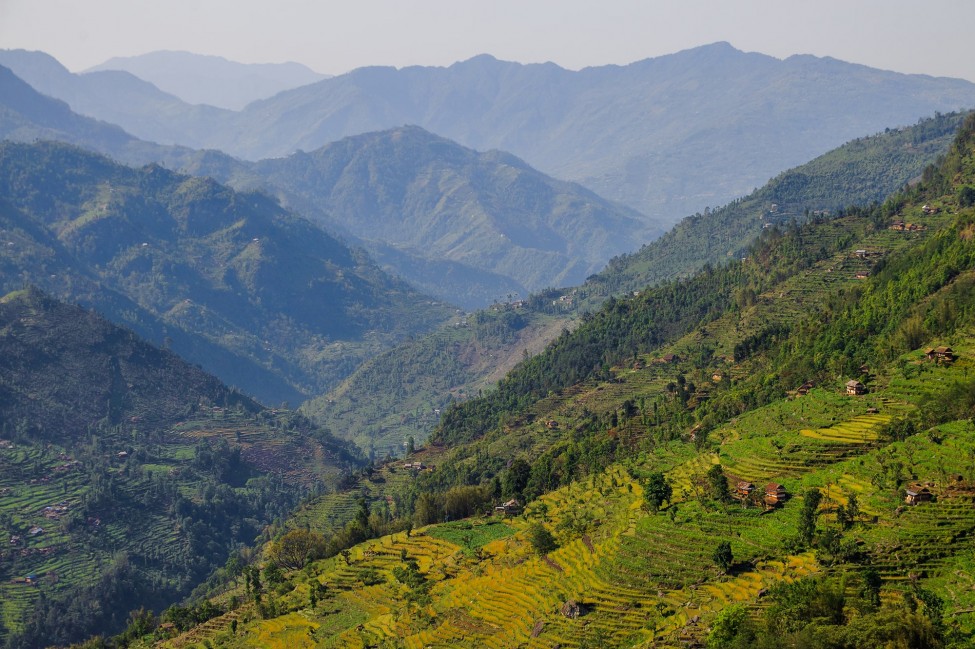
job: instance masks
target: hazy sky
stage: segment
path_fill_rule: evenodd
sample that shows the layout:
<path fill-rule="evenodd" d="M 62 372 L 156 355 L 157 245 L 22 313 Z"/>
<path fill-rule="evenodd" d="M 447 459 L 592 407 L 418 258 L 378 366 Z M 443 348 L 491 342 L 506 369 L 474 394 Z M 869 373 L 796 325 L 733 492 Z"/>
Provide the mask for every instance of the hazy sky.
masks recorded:
<path fill-rule="evenodd" d="M 482 53 L 522 63 L 552 61 L 571 69 L 610 63 L 622 64 L 724 39 L 744 51 L 756 51 L 782 58 L 799 52 L 827 56 L 896 71 L 975 79 L 975 0 L 421 0 L 84 0 L 0 0 L 0 48 L 21 48 L 47 51 L 75 72 L 117 56 L 129 56 L 162 49 L 184 50 L 246 62 L 299 61 L 320 72 L 335 74 L 366 65 L 446 65 Z"/>

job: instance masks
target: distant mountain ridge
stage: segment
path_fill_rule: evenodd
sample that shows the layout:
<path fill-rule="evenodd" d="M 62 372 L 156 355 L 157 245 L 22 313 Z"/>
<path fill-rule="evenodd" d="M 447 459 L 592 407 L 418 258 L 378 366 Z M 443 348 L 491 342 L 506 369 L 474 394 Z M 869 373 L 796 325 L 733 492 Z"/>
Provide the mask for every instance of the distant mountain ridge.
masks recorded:
<path fill-rule="evenodd" d="M 362 68 L 258 101 L 237 112 L 188 106 L 158 92 L 119 101 L 131 88 L 111 90 L 106 79 L 81 75 L 38 86 L 28 64 L 12 60 L 11 52 L 0 52 L 0 61 L 38 89 L 69 102 L 77 111 L 111 121 L 142 138 L 200 148 L 215 148 L 245 159 L 280 157 L 300 150 L 311 151 L 343 137 L 413 124 L 477 150 L 505 149 L 551 176 L 580 183 L 606 198 L 625 203 L 649 217 L 675 222 L 681 216 L 726 203 L 760 185 L 782 170 L 804 162 L 860 135 L 915 122 L 920 117 L 975 106 L 975 85 L 967 81 L 888 72 L 827 58 L 794 56 L 784 60 L 738 50 L 726 43 L 718 43 L 621 66 L 601 66 L 571 72 L 552 63 L 523 65 L 483 55 L 446 67 Z"/>
<path fill-rule="evenodd" d="M 54 140 L 77 145 L 112 157 L 128 164 L 144 164 L 154 161 L 168 161 L 187 155 L 191 150 L 180 147 L 161 145 L 138 139 L 118 126 L 79 114 L 65 102 L 43 94 L 22 79 L 7 67 L 0 65 L 0 138 L 21 142 L 32 142 L 38 140 Z"/>
<path fill-rule="evenodd" d="M 183 138 L 198 139 L 217 127 L 220 121 L 233 115 L 232 111 L 213 107 L 192 105 L 127 72 L 112 70 L 74 74 L 46 53 L 21 50 L 0 50 L 0 64 L 11 69 L 15 74 L 39 92 L 66 102 L 75 112 L 120 126 L 132 135 L 161 144 L 179 144 Z"/>
<path fill-rule="evenodd" d="M 231 61 L 223 57 L 197 54 L 183 51 L 156 51 L 136 56 L 111 58 L 103 63 L 87 69 L 85 73 L 112 70 L 125 71 L 190 104 L 203 104 L 238 111 L 253 101 L 270 97 L 280 92 L 321 80 L 330 76 L 318 73 L 299 63 L 247 64 Z"/>

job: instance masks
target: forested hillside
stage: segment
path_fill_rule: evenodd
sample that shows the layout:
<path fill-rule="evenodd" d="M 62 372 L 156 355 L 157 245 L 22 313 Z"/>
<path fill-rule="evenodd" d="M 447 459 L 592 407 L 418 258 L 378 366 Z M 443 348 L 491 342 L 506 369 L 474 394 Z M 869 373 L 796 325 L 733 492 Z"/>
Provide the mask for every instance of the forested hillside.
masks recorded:
<path fill-rule="evenodd" d="M 260 161 L 251 168 L 296 209 L 331 230 L 354 236 L 377 258 L 422 289 L 468 308 L 483 307 L 511 292 L 522 295 L 548 287 L 578 284 L 614 255 L 632 250 L 635 242 L 651 240 L 663 230 L 649 226 L 638 212 L 602 199 L 581 186 L 547 177 L 516 157 L 499 151 L 479 153 L 414 126 L 346 138 L 311 152 Z"/>
<path fill-rule="evenodd" d="M 975 118 L 969 117 L 942 163 L 925 171 L 919 183 L 879 204 L 765 230 L 742 258 L 610 303 L 541 354 L 518 365 L 493 392 L 450 408 L 429 447 L 364 477 L 360 493 L 377 499 L 350 524 L 381 537 L 325 560 L 290 563 L 282 553 L 300 537 L 298 528 L 267 546 L 263 571 L 286 571 L 275 588 L 228 589 L 241 605 L 211 626 L 173 640 L 155 635 L 161 645 L 208 641 L 215 646 L 320 645 L 670 647 L 704 644 L 710 647 L 967 647 L 975 630 L 971 542 L 975 530 L 974 399 L 975 318 Z M 327 507 L 302 524 L 329 534 Z"/>
<path fill-rule="evenodd" d="M 706 264 L 718 265 L 745 255 L 753 240 L 770 226 L 787 227 L 790 222 L 802 223 L 818 212 L 821 218 L 840 213 L 845 205 L 869 205 L 919 177 L 923 169 L 947 151 L 964 116 L 955 114 L 923 120 L 913 127 L 859 139 L 804 165 L 781 174 L 761 189 L 725 207 L 686 218 L 667 235 L 634 253 L 615 258 L 606 269 L 576 288 L 537 292 L 526 300 L 514 300 L 454 321 L 448 328 L 408 342 L 365 363 L 339 389 L 305 404 L 302 410 L 336 432 L 383 456 L 387 452 L 400 453 L 410 437 L 421 444 L 438 421 L 437 412 L 490 386 L 504 375 L 496 369 L 509 370 L 528 350 L 533 354 L 567 328 L 574 328 L 584 311 L 597 310 L 609 296 L 621 297 L 674 278 L 687 277 Z"/>
<path fill-rule="evenodd" d="M 0 287 L 10 291 L 29 281 L 59 297 L 91 306 L 158 344 L 166 346 L 245 391 L 271 403 L 292 402 L 321 393 L 350 373 L 361 361 L 409 335 L 431 328 L 448 317 L 451 309 L 382 272 L 363 252 L 352 250 L 311 223 L 284 210 L 265 194 L 239 193 L 210 179 L 184 176 L 153 165 L 136 170 L 70 146 L 51 143 L 23 144 L 0 144 Z"/>
<path fill-rule="evenodd" d="M 117 632 L 126 626 L 130 609 L 163 609 L 184 597 L 216 569 L 257 541 L 268 523 L 288 515 L 303 496 L 335 486 L 359 461 L 356 451 L 292 412 L 268 410 L 172 353 L 150 345 L 90 311 L 61 303 L 31 287 L 0 299 L 0 532 L 4 535 L 0 558 L 0 635 L 9 647 L 33 647 L 77 641 L 96 633 Z"/>
<path fill-rule="evenodd" d="M 799 167 L 783 172 L 756 191 L 724 206 L 687 217 L 660 238 L 643 246 L 639 251 L 613 259 L 603 271 L 588 280 L 583 288 L 584 296 L 597 305 L 609 295 L 626 293 L 663 280 L 689 275 L 703 266 L 741 257 L 752 241 L 766 228 L 785 225 L 793 220 L 801 222 L 813 216 L 835 214 L 852 205 L 863 206 L 882 201 L 892 192 L 917 179 L 925 168 L 947 151 L 966 113 L 952 113 L 919 120 L 915 126 L 894 129 L 852 141 Z"/>

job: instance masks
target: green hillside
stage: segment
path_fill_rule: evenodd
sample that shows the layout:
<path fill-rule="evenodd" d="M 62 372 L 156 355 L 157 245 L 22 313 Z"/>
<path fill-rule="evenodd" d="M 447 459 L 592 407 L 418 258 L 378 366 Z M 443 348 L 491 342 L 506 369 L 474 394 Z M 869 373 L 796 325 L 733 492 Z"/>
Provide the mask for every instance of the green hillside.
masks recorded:
<path fill-rule="evenodd" d="M 705 265 L 740 258 L 753 239 L 765 228 L 784 225 L 793 220 L 802 221 L 818 214 L 835 214 L 852 205 L 866 205 L 882 201 L 893 192 L 919 177 L 924 168 L 946 152 L 966 114 L 951 113 L 921 120 L 914 126 L 888 130 L 869 137 L 858 138 L 805 164 L 781 173 L 761 188 L 725 206 L 685 218 L 666 234 L 631 254 L 623 255 L 611 261 L 606 269 L 589 279 L 583 289 L 585 297 L 597 305 L 608 295 L 631 292 L 667 279 L 688 276 Z"/>
<path fill-rule="evenodd" d="M 417 332 L 428 330 L 447 318 L 451 310 L 380 270 L 363 252 L 352 250 L 311 223 L 284 210 L 266 195 L 238 193 L 210 179 L 179 175 L 154 165 L 133 169 L 70 146 L 52 143 L 0 144 L 0 290 L 16 290 L 28 281 L 59 297 L 90 306 L 159 345 L 163 345 L 266 402 L 296 401 L 322 393 L 350 373 L 360 361 Z"/>
<path fill-rule="evenodd" d="M 338 441 L 293 413 L 266 409 L 168 351 L 155 348 L 89 311 L 59 302 L 31 287 L 0 298 L 0 535 L 0 635 L 12 647 L 49 646 L 124 628 L 128 611 L 140 607 L 161 609 L 182 598 L 243 547 L 254 543 L 267 524 L 286 515 L 309 492 L 333 487 L 359 460 L 350 445 Z"/>
<path fill-rule="evenodd" d="M 880 205 L 764 232 L 741 259 L 609 304 L 541 354 L 516 367 L 493 392 L 450 408 L 427 448 L 373 476 L 361 495 L 375 500 L 343 530 L 324 539 L 371 531 L 377 538 L 276 576 L 284 551 L 299 535 L 284 535 L 265 549 L 263 574 L 272 580 L 232 588 L 215 601 L 239 603 L 236 609 L 183 635 L 160 630 L 152 639 L 162 647 L 208 642 L 211 646 L 676 647 L 705 643 L 712 647 L 967 647 L 975 630 L 971 570 L 975 513 L 973 354 L 975 350 L 975 118 L 969 118 L 941 166 L 925 171 L 920 183 Z M 504 518 L 480 514 L 511 497 L 526 506 Z M 393 534 L 382 513 L 409 525 Z"/>
<path fill-rule="evenodd" d="M 575 328 L 581 311 L 598 309 L 609 295 L 622 296 L 677 277 L 687 277 L 706 264 L 721 264 L 729 257 L 739 259 L 768 223 L 784 227 L 793 219 L 801 223 L 817 210 L 836 215 L 842 206 L 878 201 L 920 175 L 922 170 L 946 152 L 964 116 L 955 114 L 923 120 L 913 127 L 856 140 L 805 165 L 781 174 L 761 189 L 728 206 L 685 219 L 668 234 L 635 253 L 615 258 L 607 268 L 575 289 L 540 291 L 522 302 L 500 304 L 471 316 L 459 316 L 445 329 L 410 341 L 365 363 L 339 388 L 302 406 L 303 411 L 333 431 L 381 457 L 388 452 L 401 453 L 409 437 L 422 444 L 437 423 L 437 410 L 491 386 L 528 353 L 535 354 L 565 328 Z M 768 213 L 773 203 L 777 212 Z"/>
<path fill-rule="evenodd" d="M 397 273 L 428 292 L 465 307 L 481 307 L 510 292 L 526 294 L 546 287 L 578 284 L 616 254 L 629 250 L 635 241 L 648 240 L 663 230 L 646 225 L 645 218 L 634 210 L 607 201 L 580 186 L 545 176 L 514 156 L 498 151 L 479 153 L 412 125 L 343 139 L 309 153 L 299 152 L 284 158 L 271 158 L 251 167 L 297 209 L 332 230 L 352 235 Z M 438 263 L 441 272 L 423 273 L 423 268 Z"/>

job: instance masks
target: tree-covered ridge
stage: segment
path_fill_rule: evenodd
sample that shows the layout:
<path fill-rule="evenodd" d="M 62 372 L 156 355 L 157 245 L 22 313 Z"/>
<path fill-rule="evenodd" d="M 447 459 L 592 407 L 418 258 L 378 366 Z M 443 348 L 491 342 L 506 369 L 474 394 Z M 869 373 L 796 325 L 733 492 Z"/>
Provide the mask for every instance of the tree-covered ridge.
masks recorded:
<path fill-rule="evenodd" d="M 768 229 L 747 251 L 746 258 L 753 263 L 732 262 L 719 267 L 707 267 L 688 279 L 666 282 L 630 298 L 611 298 L 599 312 L 584 316 L 582 325 L 571 332 L 566 332 L 541 354 L 523 362 L 500 382 L 496 390 L 481 398 L 457 405 L 446 412 L 441 425 L 431 439 L 436 443 L 453 443 L 472 440 L 498 425 L 498 415 L 513 416 L 535 401 L 585 381 L 612 379 L 610 368 L 659 348 L 703 327 L 724 313 L 746 305 L 762 293 L 803 269 L 849 246 L 852 236 L 872 227 L 869 222 L 852 220 L 845 224 L 850 227 L 843 237 L 823 238 L 810 234 L 822 229 L 822 220 L 800 225 L 794 224 L 783 232 Z"/>
<path fill-rule="evenodd" d="M 547 287 L 577 284 L 615 255 L 630 249 L 634 240 L 647 240 L 661 232 L 633 210 L 607 201 L 580 186 L 546 176 L 514 156 L 499 151 L 477 152 L 412 125 L 343 139 L 316 150 L 261 161 L 249 167 L 293 205 L 328 229 L 350 234 L 401 275 L 427 291 L 465 307 L 483 307 L 510 292 L 525 294 Z M 426 277 L 420 272 L 426 265 L 448 263 L 457 267 L 439 276 Z M 457 285 L 458 281 L 470 283 L 469 289 Z"/>
<path fill-rule="evenodd" d="M 609 295 L 629 292 L 660 281 L 691 274 L 706 264 L 716 264 L 743 256 L 751 242 L 765 228 L 807 218 L 812 214 L 836 214 L 850 206 L 862 206 L 881 201 L 921 175 L 922 171 L 948 150 L 966 113 L 951 113 L 919 120 L 917 124 L 854 140 L 801 166 L 781 173 L 761 188 L 727 205 L 685 218 L 661 238 L 642 247 L 639 251 L 612 259 L 605 270 L 590 278 L 582 288 L 584 297 L 597 302 Z"/>
<path fill-rule="evenodd" d="M 51 441 L 61 441 L 82 434 L 92 426 L 125 426 L 135 428 L 130 418 L 151 429 L 173 424 L 186 416 L 187 405 L 200 402 L 217 404 L 254 414 L 261 409 L 258 404 L 235 390 L 228 390 L 218 379 L 187 363 L 172 353 L 147 344 L 130 331 L 118 328 L 95 313 L 61 303 L 32 287 L 6 295 L 0 302 L 0 369 L 0 388 L 4 395 L 1 408 L 4 432 L 34 437 L 52 435 Z"/>
<path fill-rule="evenodd" d="M 358 360 L 409 334 L 428 328 L 445 317 L 448 309 L 380 271 L 363 253 L 351 250 L 309 222 L 288 213 L 263 194 L 241 194 L 209 179 L 183 176 L 154 165 L 135 170 L 69 146 L 46 143 L 32 145 L 5 143 L 0 148 L 0 193 L 5 201 L 1 216 L 6 237 L 0 258 L 9 291 L 28 280 L 59 296 L 91 305 L 158 343 L 170 344 L 174 350 L 266 400 L 277 401 L 320 392 L 351 371 Z"/>
<path fill-rule="evenodd" d="M 968 237 L 970 208 L 964 204 L 973 153 L 965 144 L 975 123 L 970 115 L 943 164 L 925 172 L 923 181 L 874 208 L 854 210 L 840 218 L 817 217 L 805 224 L 765 230 L 742 260 L 702 271 L 690 279 L 674 281 L 627 300 L 613 300 L 575 331 L 566 333 L 545 352 L 517 366 L 491 393 L 447 410 L 433 442 L 470 441 L 490 432 L 496 440 L 510 427 L 543 416 L 537 404 L 587 380 L 612 380 L 611 367 L 633 363 L 653 365 L 664 356 L 646 358 L 647 354 L 696 330 L 700 339 L 689 348 L 676 348 L 676 356 L 692 363 L 697 384 L 714 382 L 708 373 L 727 374 L 729 361 L 744 365 L 750 379 L 740 381 L 731 389 L 721 381 L 697 404 L 691 380 L 673 373 L 668 389 L 680 402 L 673 417 L 662 416 L 672 436 L 697 425 L 699 440 L 717 423 L 781 396 L 808 381 L 821 381 L 840 374 L 859 375 L 861 365 L 880 366 L 937 334 L 947 335 L 968 316 L 968 278 L 961 270 L 973 267 Z M 894 221 L 926 221 L 934 231 L 909 232 L 890 229 Z M 608 419 L 617 420 L 614 411 L 589 413 L 597 430 Z M 650 414 L 631 397 L 625 411 L 640 412 L 644 423 Z M 668 404 L 646 401 L 658 423 Z M 875 276 L 866 281 L 854 279 L 868 270 Z M 784 307 L 786 295 L 796 304 Z M 944 216 L 960 208 L 958 216 Z"/>

